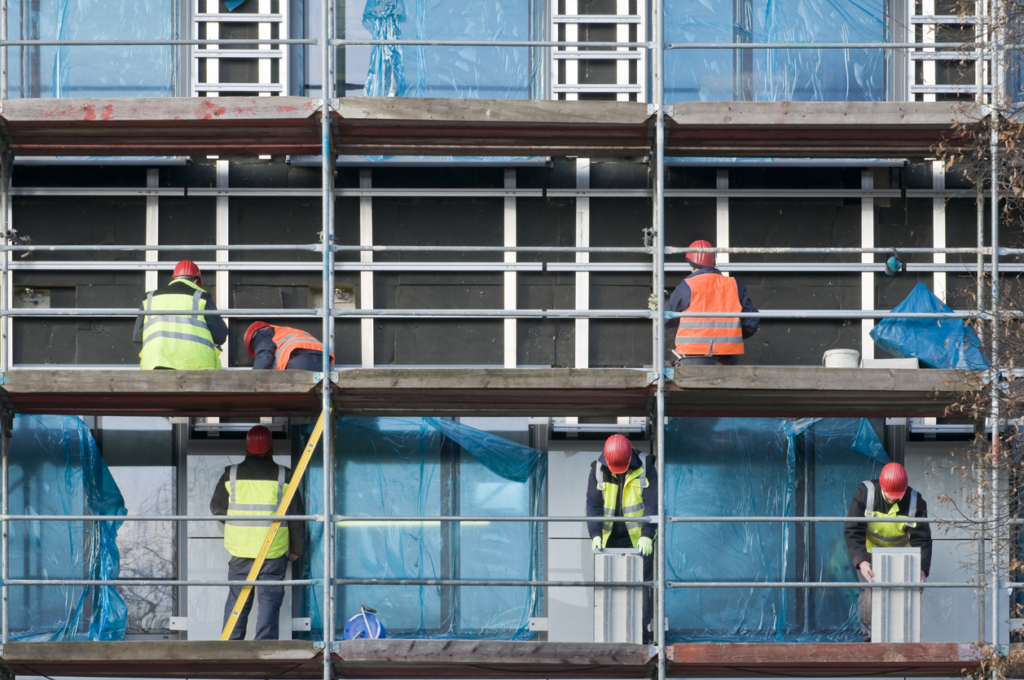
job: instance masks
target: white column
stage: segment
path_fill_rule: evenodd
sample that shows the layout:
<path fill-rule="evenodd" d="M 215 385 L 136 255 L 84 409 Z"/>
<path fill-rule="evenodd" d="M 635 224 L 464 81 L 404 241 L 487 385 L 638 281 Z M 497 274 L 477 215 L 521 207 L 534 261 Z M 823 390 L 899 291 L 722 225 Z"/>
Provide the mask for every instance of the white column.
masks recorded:
<path fill-rule="evenodd" d="M 268 58 L 258 59 L 258 82 L 261 84 L 268 84 L 272 82 L 271 71 L 272 73 L 271 60 Z M 268 22 L 262 22 L 258 24 L 258 38 L 262 40 L 272 38 L 272 24 Z M 258 12 L 263 15 L 268 15 L 272 13 L 272 5 L 271 0 L 259 0 L 258 5 Z M 268 44 L 259 44 L 258 50 L 268 51 L 275 47 Z M 286 12 L 287 3 L 282 0 L 282 15 Z M 267 91 L 262 91 L 259 96 L 271 96 L 271 92 Z M 288 49 L 281 45 L 279 49 L 283 50 Z"/>
<path fill-rule="evenodd" d="M 211 84 L 219 84 L 219 59 L 214 58 L 206 60 L 206 83 Z M 220 38 L 219 29 L 219 23 L 215 22 L 206 22 L 206 39 L 213 40 Z M 206 0 L 206 13 L 219 13 L 219 0 Z M 208 50 L 218 50 L 221 46 L 214 44 L 204 46 Z M 219 92 L 208 92 L 205 96 L 212 97 L 219 96 Z"/>
<path fill-rule="evenodd" d="M 146 200 L 146 245 L 159 245 L 159 199 L 157 195 L 147 195 Z M 155 290 L 158 286 L 158 270 L 146 270 L 145 275 L 145 292 Z M 159 168 L 147 169 L 147 189 L 159 189 Z M 157 251 L 146 251 L 145 258 L 146 262 L 157 262 L 159 259 Z"/>
<path fill-rule="evenodd" d="M 513 247 L 517 246 L 517 213 L 516 196 L 504 197 L 504 247 Z M 504 368 L 513 368 L 517 367 L 517 320 L 513 319 L 504 319 Z M 505 271 L 504 276 L 504 309 L 514 311 L 517 307 L 517 275 L 515 271 Z M 516 187 L 516 169 L 505 169 L 504 174 L 504 189 L 513 191 Z M 515 252 L 504 252 L 504 262 L 515 263 L 517 259 Z"/>
<path fill-rule="evenodd" d="M 946 248 L 946 219 L 945 196 L 934 196 L 932 208 L 933 232 L 933 241 L 932 246 L 936 248 Z M 934 191 L 945 191 L 945 172 L 941 161 L 932 161 L 932 187 Z M 935 295 L 945 302 L 947 291 L 947 276 L 945 272 L 934 272 L 933 277 L 933 291 Z M 946 263 L 945 253 L 933 253 L 933 263 Z"/>
<path fill-rule="evenodd" d="M 630 84 L 629 70 L 629 60 L 618 60 L 616 63 L 616 83 L 620 85 L 626 85 Z M 616 24 L 616 42 L 629 42 L 630 24 L 626 23 Z M 616 14 L 619 16 L 629 16 L 629 0 L 616 0 Z M 628 92 L 619 92 L 616 96 L 617 101 L 630 101 L 630 96 Z M 622 52 L 628 52 L 631 48 L 620 47 L 615 50 Z"/>
<path fill-rule="evenodd" d="M 730 247 L 729 212 L 729 200 L 727 196 L 718 196 L 716 200 L 716 247 Z M 726 191 L 729 187 L 729 171 L 725 169 L 718 169 L 716 175 L 716 188 L 720 191 Z M 729 253 L 718 253 L 716 258 L 719 264 L 729 262 Z M 723 272 L 727 277 L 729 273 Z"/>
<path fill-rule="evenodd" d="M 861 208 L 861 246 L 867 248 L 875 247 L 874 243 L 874 199 L 870 197 L 863 197 Z M 862 310 L 874 310 L 875 306 L 874 272 L 862 272 Z M 863 360 L 874 359 L 874 343 L 870 336 L 870 332 L 874 325 L 874 319 L 862 319 L 862 347 L 861 352 Z M 862 171 L 862 189 L 870 192 L 874 188 L 873 171 L 869 169 Z M 873 263 L 874 255 L 870 253 L 862 253 L 862 263 Z"/>
<path fill-rule="evenodd" d="M 936 85 L 936 62 L 932 60 L 922 62 L 922 85 Z M 936 36 L 936 26 L 933 24 L 924 24 L 922 27 L 922 43 L 934 43 Z M 935 0 L 922 0 L 921 14 L 925 16 L 933 16 L 935 13 Z M 936 94 L 925 93 L 923 96 L 923 101 L 930 102 L 936 101 Z M 935 48 L 924 48 L 923 52 L 934 52 Z"/>
<path fill-rule="evenodd" d="M 589 196 L 576 196 L 576 229 L 575 242 L 577 247 L 590 247 L 590 211 Z M 589 368 L 589 319 L 577 319 L 575 333 L 575 368 Z M 577 310 L 589 310 L 589 272 L 579 271 L 576 273 L 575 290 L 575 306 Z M 577 158 L 577 190 L 590 190 L 590 160 L 585 158 Z M 577 252 L 576 263 L 589 263 L 589 252 Z"/>
<path fill-rule="evenodd" d="M 565 85 L 577 85 L 579 82 L 579 60 L 565 60 Z M 578 23 L 565 23 L 565 42 L 578 42 L 579 38 Z M 578 15 L 578 4 L 577 0 L 565 0 L 565 13 L 568 15 Z M 575 93 L 565 93 L 565 99 L 573 101 L 578 100 L 578 95 Z M 564 48 L 567 51 L 579 51 L 578 47 L 573 46 Z"/>
<path fill-rule="evenodd" d="M 360 236 L 360 246 L 373 246 L 373 221 L 372 198 L 368 196 L 359 198 Z M 366 368 L 374 368 L 374 319 L 361 319 L 361 367 Z M 372 271 L 361 271 L 360 276 L 360 308 L 366 310 L 372 310 L 374 306 L 374 280 Z M 371 169 L 361 169 L 359 175 L 359 189 L 370 189 L 372 185 Z M 373 261 L 373 254 L 369 251 L 360 251 L 360 262 L 368 263 Z"/>
<path fill-rule="evenodd" d="M 226 195 L 216 197 L 216 245 L 229 245 L 229 199 Z M 215 303 L 218 309 L 225 310 L 230 308 L 229 271 L 216 271 L 215 279 L 216 285 L 216 296 Z M 217 189 L 229 189 L 229 161 L 219 160 L 216 163 L 216 173 Z M 225 343 L 221 355 L 222 367 L 227 368 L 229 364 L 230 343 Z M 229 251 L 219 249 L 216 253 L 216 262 L 229 262 Z M 225 317 L 225 323 L 230 326 L 230 320 Z"/>

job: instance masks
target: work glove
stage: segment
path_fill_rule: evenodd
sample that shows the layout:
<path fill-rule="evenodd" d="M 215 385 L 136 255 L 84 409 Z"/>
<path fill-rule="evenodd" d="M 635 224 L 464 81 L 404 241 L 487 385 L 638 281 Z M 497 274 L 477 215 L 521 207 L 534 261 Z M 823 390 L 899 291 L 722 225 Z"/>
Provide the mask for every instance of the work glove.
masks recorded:
<path fill-rule="evenodd" d="M 639 551 L 642 555 L 646 557 L 651 555 L 653 551 L 653 542 L 651 538 L 647 537 L 641 537 L 638 542 L 637 547 Z"/>
<path fill-rule="evenodd" d="M 658 306 L 659 297 L 656 293 L 652 293 L 648 299 L 648 306 L 651 311 L 656 311 Z"/>
<path fill-rule="evenodd" d="M 595 536 L 592 541 L 592 547 L 594 552 L 598 551 L 602 549 L 602 540 L 601 536 Z"/>

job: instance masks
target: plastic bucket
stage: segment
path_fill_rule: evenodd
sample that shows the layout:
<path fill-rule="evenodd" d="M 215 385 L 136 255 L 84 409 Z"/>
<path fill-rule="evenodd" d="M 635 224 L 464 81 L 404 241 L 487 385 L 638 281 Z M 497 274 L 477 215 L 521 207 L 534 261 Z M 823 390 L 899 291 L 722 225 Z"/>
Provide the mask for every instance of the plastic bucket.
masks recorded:
<path fill-rule="evenodd" d="M 850 349 L 833 349 L 824 352 L 822 363 L 824 367 L 831 368 L 858 368 L 860 363 L 860 355 L 859 351 Z"/>

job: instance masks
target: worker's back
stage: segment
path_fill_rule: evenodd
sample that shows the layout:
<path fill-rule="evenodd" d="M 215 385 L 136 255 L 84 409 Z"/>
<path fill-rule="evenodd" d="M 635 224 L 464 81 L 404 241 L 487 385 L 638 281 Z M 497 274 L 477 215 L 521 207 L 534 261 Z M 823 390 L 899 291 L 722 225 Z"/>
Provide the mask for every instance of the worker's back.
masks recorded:
<path fill-rule="evenodd" d="M 680 320 L 676 338 L 677 352 L 682 355 L 696 356 L 709 355 L 735 355 L 744 353 L 744 348 L 741 324 L 739 317 L 731 318 L 714 317 L 702 318 L 688 317 Z M 685 281 L 690 289 L 690 299 L 687 313 L 723 313 L 743 311 L 736 280 L 714 271 L 690 275 Z"/>
<path fill-rule="evenodd" d="M 145 315 L 141 324 L 141 339 L 142 345 L 140 369 L 212 370 L 221 368 L 220 353 L 205 316 L 174 313 L 187 310 L 198 311 L 206 309 L 208 301 L 204 290 L 186 279 L 175 279 L 167 285 L 149 293 L 141 308 L 148 312 L 166 312 L 170 313 Z"/>

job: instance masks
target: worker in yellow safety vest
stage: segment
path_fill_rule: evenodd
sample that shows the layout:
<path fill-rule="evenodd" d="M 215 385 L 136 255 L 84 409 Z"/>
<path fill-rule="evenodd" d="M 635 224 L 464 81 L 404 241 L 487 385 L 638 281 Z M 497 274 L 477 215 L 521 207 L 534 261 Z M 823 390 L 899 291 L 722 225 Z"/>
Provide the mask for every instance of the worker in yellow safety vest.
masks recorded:
<path fill-rule="evenodd" d="M 658 513 L 658 480 L 656 467 L 651 456 L 635 451 L 627 437 L 616 433 L 606 440 L 602 455 L 592 463 L 586 497 L 586 516 L 607 518 L 656 517 Z M 633 521 L 593 521 L 587 524 L 594 551 L 610 548 L 637 549 L 643 557 L 643 575 L 645 581 L 653 581 L 654 543 L 657 532 L 657 523 Z M 643 615 L 644 625 L 643 641 L 647 645 L 653 638 L 651 623 L 653 614 L 653 590 L 644 587 Z"/>
<path fill-rule="evenodd" d="M 276 513 L 281 500 L 291 481 L 291 470 L 274 462 L 272 456 L 273 443 L 271 430 L 264 426 L 257 426 L 250 429 L 246 437 L 246 458 L 239 464 L 228 466 L 217 483 L 210 505 L 212 515 L 227 515 L 224 530 L 224 546 L 232 556 L 229 562 L 228 579 L 232 581 L 245 581 L 265 540 L 273 520 L 230 520 L 232 515 L 272 515 Z M 283 522 L 276 535 L 257 578 L 261 581 L 279 581 L 285 579 L 288 563 L 298 560 L 304 552 L 305 530 L 302 521 Z M 280 610 L 284 595 L 284 587 L 257 586 L 258 611 L 255 639 L 278 639 Z M 244 639 L 249 615 L 254 597 L 248 598 L 230 638 L 234 640 Z M 231 586 L 225 607 L 224 620 L 225 625 L 243 586 Z M 289 515 L 303 515 L 303 503 L 297 491 L 287 511 Z"/>
<path fill-rule="evenodd" d="M 909 522 L 861 522 L 845 524 L 844 535 L 848 551 L 860 581 L 871 583 L 874 579 L 870 554 L 873 548 L 915 547 L 921 550 L 921 582 L 925 581 L 929 573 L 932 553 L 932 541 L 929 523 Z M 848 517 L 866 518 L 897 518 L 910 519 L 927 517 L 927 504 L 917 491 L 909 487 L 906 469 L 900 463 L 889 463 L 883 467 L 879 479 L 863 482 L 858 486 L 850 505 Z M 871 589 L 863 588 L 858 599 L 859 618 L 865 642 L 871 640 Z"/>
<path fill-rule="evenodd" d="M 171 280 L 167 285 L 149 293 L 139 309 L 150 313 L 137 318 L 132 339 L 141 344 L 140 369 L 213 370 L 221 368 L 220 347 L 227 339 L 227 326 L 219 315 L 210 316 L 180 312 L 217 311 L 212 298 L 202 287 L 201 272 L 195 263 L 185 260 L 176 265 Z"/>

